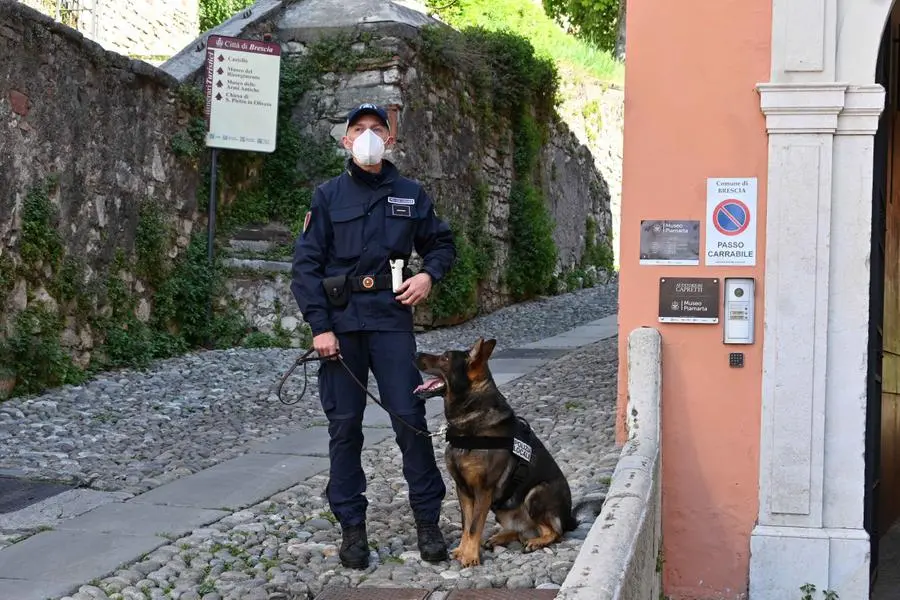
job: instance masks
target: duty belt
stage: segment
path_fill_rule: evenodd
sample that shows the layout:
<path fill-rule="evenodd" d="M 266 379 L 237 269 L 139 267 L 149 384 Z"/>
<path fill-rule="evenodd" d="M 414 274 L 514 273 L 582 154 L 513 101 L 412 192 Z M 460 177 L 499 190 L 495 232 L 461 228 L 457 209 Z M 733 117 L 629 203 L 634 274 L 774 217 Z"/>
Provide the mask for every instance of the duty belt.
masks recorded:
<path fill-rule="evenodd" d="M 354 292 L 371 292 L 383 290 L 393 290 L 392 279 L 391 274 L 383 274 L 381 275 L 375 275 L 355 276 L 349 278 L 351 289 Z"/>

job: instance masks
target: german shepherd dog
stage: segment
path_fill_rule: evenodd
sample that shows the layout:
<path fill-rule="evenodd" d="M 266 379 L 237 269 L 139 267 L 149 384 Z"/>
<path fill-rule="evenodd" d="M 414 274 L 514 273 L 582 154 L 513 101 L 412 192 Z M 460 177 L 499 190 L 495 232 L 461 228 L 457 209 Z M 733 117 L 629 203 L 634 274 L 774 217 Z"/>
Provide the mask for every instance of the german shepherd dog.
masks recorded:
<path fill-rule="evenodd" d="M 518 541 L 524 545 L 524 552 L 531 552 L 559 541 L 564 533 L 578 527 L 580 515 L 586 507 L 594 519 L 599 513 L 604 499 L 584 501 L 573 510 L 571 493 L 568 481 L 550 453 L 532 431 L 526 420 L 517 416 L 497 387 L 488 367 L 488 361 L 497 340 L 479 338 L 469 351 L 450 350 L 440 355 L 421 353 L 416 354 L 416 368 L 432 377 L 416 388 L 415 393 L 424 398 L 443 396 L 448 445 L 445 452 L 445 463 L 454 481 L 462 515 L 462 540 L 451 556 L 466 567 L 480 564 L 480 548 L 488 511 L 492 511 L 502 529 L 483 544 L 488 549 Z"/>

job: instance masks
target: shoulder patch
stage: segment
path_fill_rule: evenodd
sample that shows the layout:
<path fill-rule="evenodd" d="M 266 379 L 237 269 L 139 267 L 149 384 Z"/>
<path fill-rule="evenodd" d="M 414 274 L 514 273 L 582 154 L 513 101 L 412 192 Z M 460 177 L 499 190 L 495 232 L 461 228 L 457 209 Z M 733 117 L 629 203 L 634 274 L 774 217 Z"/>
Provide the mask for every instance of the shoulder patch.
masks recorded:
<path fill-rule="evenodd" d="M 304 216 L 303 231 L 305 234 L 311 222 L 311 219 L 312 215 L 311 211 L 307 211 L 305 217 Z"/>

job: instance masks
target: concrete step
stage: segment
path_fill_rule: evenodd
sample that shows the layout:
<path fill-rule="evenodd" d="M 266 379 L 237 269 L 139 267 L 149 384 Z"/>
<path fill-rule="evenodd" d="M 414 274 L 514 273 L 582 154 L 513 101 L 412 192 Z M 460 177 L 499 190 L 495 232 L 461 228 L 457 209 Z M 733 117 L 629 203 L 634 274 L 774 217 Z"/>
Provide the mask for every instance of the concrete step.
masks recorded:
<path fill-rule="evenodd" d="M 235 271 L 267 273 L 279 273 L 290 274 L 293 264 L 289 261 L 277 261 L 261 259 L 253 259 L 229 257 L 223 260 L 224 266 Z"/>

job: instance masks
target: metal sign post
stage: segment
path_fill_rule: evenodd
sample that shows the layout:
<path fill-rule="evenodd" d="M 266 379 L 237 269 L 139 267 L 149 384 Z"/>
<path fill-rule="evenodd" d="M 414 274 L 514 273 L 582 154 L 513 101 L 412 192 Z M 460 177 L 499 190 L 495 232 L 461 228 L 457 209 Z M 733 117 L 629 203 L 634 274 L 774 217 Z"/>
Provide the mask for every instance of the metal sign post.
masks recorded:
<path fill-rule="evenodd" d="M 208 260 L 211 268 L 214 263 L 214 247 L 216 223 L 218 151 L 224 149 L 269 153 L 275 150 L 276 144 L 281 47 L 279 43 L 213 35 L 207 38 L 205 89 L 206 146 L 211 148 L 210 191 L 208 214 Z M 209 299 L 208 318 L 212 320 L 212 298 Z"/>

